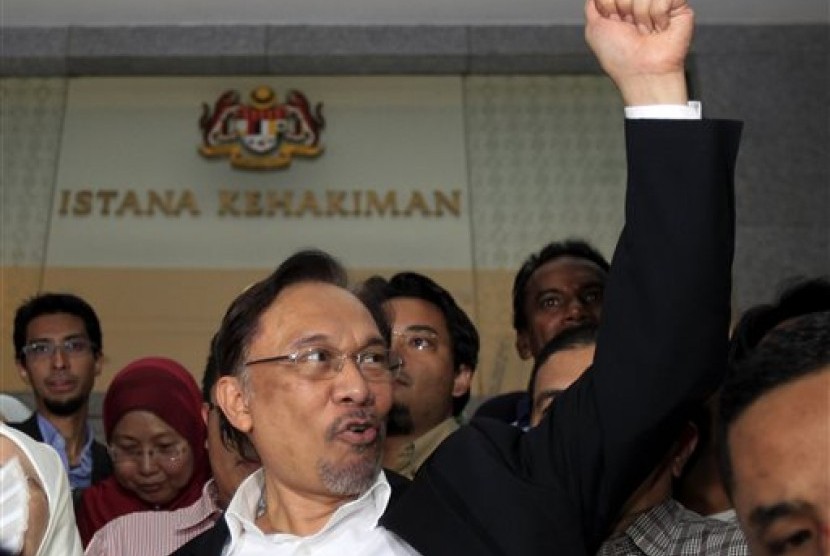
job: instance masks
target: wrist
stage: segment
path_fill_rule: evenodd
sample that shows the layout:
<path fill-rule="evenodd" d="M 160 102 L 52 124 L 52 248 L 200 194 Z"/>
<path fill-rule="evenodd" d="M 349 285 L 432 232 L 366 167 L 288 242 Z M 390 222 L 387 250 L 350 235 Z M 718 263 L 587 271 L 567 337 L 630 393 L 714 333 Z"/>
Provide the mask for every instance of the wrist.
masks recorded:
<path fill-rule="evenodd" d="M 680 72 L 671 74 L 653 75 L 641 75 L 634 78 L 620 80 L 618 86 L 625 105 L 630 106 L 668 104 L 685 105 L 688 101 L 688 92 L 684 73 Z"/>

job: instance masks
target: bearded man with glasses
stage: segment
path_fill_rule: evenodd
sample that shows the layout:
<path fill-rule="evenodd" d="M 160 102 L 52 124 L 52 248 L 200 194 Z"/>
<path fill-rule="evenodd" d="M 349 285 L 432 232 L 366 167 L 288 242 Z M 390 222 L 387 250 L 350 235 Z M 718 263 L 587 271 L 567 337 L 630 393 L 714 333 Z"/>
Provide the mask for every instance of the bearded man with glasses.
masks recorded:
<path fill-rule="evenodd" d="M 32 389 L 36 410 L 27 421 L 8 424 L 39 441 L 46 442 L 57 451 L 68 474 L 70 484 L 76 501 L 82 490 L 108 477 L 113 469 L 106 447 L 95 440 L 92 425 L 88 422 L 89 398 L 96 378 L 102 372 L 102 334 L 99 320 L 93 308 L 84 300 L 74 295 L 61 293 L 43 293 L 28 300 L 18 308 L 14 319 L 13 334 L 16 364 L 20 376 Z"/>

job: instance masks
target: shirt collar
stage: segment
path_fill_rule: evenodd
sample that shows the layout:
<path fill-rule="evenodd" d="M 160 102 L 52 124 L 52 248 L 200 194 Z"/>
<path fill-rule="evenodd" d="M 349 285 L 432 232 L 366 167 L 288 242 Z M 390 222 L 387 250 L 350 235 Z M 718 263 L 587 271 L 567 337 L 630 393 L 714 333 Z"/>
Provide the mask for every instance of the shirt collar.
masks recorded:
<path fill-rule="evenodd" d="M 215 485 L 215 481 L 212 479 L 205 483 L 202 492 L 202 496 L 193 504 L 176 511 L 180 512 L 175 521 L 177 531 L 184 531 L 197 526 L 212 518 L 216 514 L 222 512 L 217 502 L 218 498 L 217 489 Z"/>
<path fill-rule="evenodd" d="M 65 440 L 58 430 L 48 419 L 37 413 L 37 422 L 44 442 L 53 447 L 61 458 L 62 463 L 68 474 L 71 488 L 87 488 L 91 483 L 93 465 L 92 456 L 92 444 L 94 440 L 94 432 L 90 423 L 86 422 L 85 433 L 85 441 L 81 453 L 80 464 L 74 467 L 70 466 L 66 448 Z"/>
<path fill-rule="evenodd" d="M 433 428 L 414 440 L 402 446 L 395 458 L 394 471 L 408 477 L 412 478 L 417 470 L 443 441 L 459 427 L 457 420 L 453 417 L 449 417 Z"/>
<path fill-rule="evenodd" d="M 662 556 L 669 553 L 671 547 L 679 535 L 680 525 L 684 509 L 674 500 L 670 498 L 639 515 L 635 521 L 626 529 L 625 533 L 642 552 L 648 556 Z"/>
<path fill-rule="evenodd" d="M 258 507 L 264 485 L 264 468 L 260 468 L 241 483 L 228 505 L 225 517 L 230 534 L 230 546 L 235 545 L 242 533 L 264 535 L 255 522 Z M 391 488 L 383 472 L 379 472 L 375 481 L 361 496 L 340 506 L 333 514 L 325 526 L 311 537 L 321 535 L 352 514 L 359 511 L 371 510 L 372 523 L 367 522 L 371 528 L 375 527 L 385 510 L 391 495 Z"/>

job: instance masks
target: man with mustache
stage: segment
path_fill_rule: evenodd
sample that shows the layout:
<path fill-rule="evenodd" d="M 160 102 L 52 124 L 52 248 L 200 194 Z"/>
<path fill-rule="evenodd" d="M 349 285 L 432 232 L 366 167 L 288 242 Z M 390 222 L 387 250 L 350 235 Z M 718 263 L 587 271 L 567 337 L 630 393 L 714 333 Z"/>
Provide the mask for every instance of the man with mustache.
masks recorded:
<path fill-rule="evenodd" d="M 50 444 L 59 454 L 69 477 L 70 485 L 76 498 L 81 490 L 109 476 L 112 472 L 112 464 L 105 446 L 95 440 L 92 425 L 88 422 L 89 398 L 96 378 L 102 372 L 102 334 L 99 320 L 93 308 L 84 300 L 74 295 L 59 293 L 44 293 L 31 298 L 18 308 L 14 320 L 13 338 L 16 364 L 20 377 L 31 386 L 37 410 L 27 421 L 9 425 L 24 432 L 36 440 Z"/>
<path fill-rule="evenodd" d="M 396 380 L 393 392 L 393 405 L 388 417 L 383 463 L 385 467 L 410 478 L 439 444 L 459 427 L 459 418 L 470 396 L 470 388 L 478 357 L 479 337 L 474 324 L 446 290 L 426 276 L 413 272 L 401 272 L 386 280 L 379 276 L 370 277 L 362 287 L 382 302 L 392 326 L 392 347 L 403 360 L 404 365 Z"/>
<path fill-rule="evenodd" d="M 694 15 L 683 0 L 640 2 L 586 0 L 586 36 L 599 61 L 621 91 L 625 103 L 629 178 L 625 223 L 608 281 L 594 365 L 557 402 L 538 427 L 526 432 L 504 423 L 483 419 L 460 428 L 442 443 L 407 486 L 380 468 L 385 418 L 392 404 L 393 385 L 402 361 L 388 349 L 391 334 L 381 311 L 346 291 L 344 270 L 322 252 L 302 252 L 289 258 L 269 277 L 247 289 L 230 306 L 219 329 L 215 349 L 221 374 L 215 391 L 226 432 L 243 454 L 255 449 L 264 467 L 240 485 L 222 520 L 228 532 L 200 551 L 202 555 L 349 554 L 372 555 L 549 555 L 584 556 L 595 553 L 612 528 L 627 497 L 655 466 L 680 430 L 686 405 L 701 400 L 718 384 L 726 355 L 734 239 L 733 175 L 740 127 L 736 122 L 699 121 L 699 112 L 688 103 L 683 63 L 691 41 Z"/>

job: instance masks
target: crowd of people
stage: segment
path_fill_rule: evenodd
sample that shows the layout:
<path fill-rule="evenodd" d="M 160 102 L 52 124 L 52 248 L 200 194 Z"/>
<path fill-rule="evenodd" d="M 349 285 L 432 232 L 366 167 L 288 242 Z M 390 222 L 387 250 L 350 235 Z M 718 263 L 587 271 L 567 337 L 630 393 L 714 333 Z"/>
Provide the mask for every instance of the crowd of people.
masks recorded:
<path fill-rule="evenodd" d="M 533 362 L 527 390 L 496 396 L 478 408 L 471 420 L 462 423 L 481 344 L 475 324 L 446 289 L 427 276 L 409 270 L 351 285 L 340 261 L 320 250 L 299 251 L 232 301 L 210 343 L 200 389 L 193 371 L 166 357 L 143 357 L 116 372 L 103 400 L 104 443 L 98 440 L 89 422 L 89 397 L 103 365 L 102 327 L 92 306 L 69 293 L 40 293 L 22 304 L 15 315 L 13 337 L 18 373 L 32 389 L 36 408 L 29 418 L 0 424 L 1 554 L 60 555 L 222 556 L 280 554 L 357 555 L 758 555 L 830 554 L 830 280 L 820 277 L 793 283 L 774 300 L 745 311 L 731 328 L 731 267 L 734 244 L 733 180 L 740 130 L 737 122 L 701 119 L 698 105 L 688 102 L 684 69 L 693 29 L 693 14 L 683 0 L 586 1 L 586 37 L 599 62 L 618 87 L 625 103 L 628 176 L 625 224 L 611 263 L 581 238 L 554 242 L 531 254 L 516 274 L 512 295 L 517 354 Z"/>

